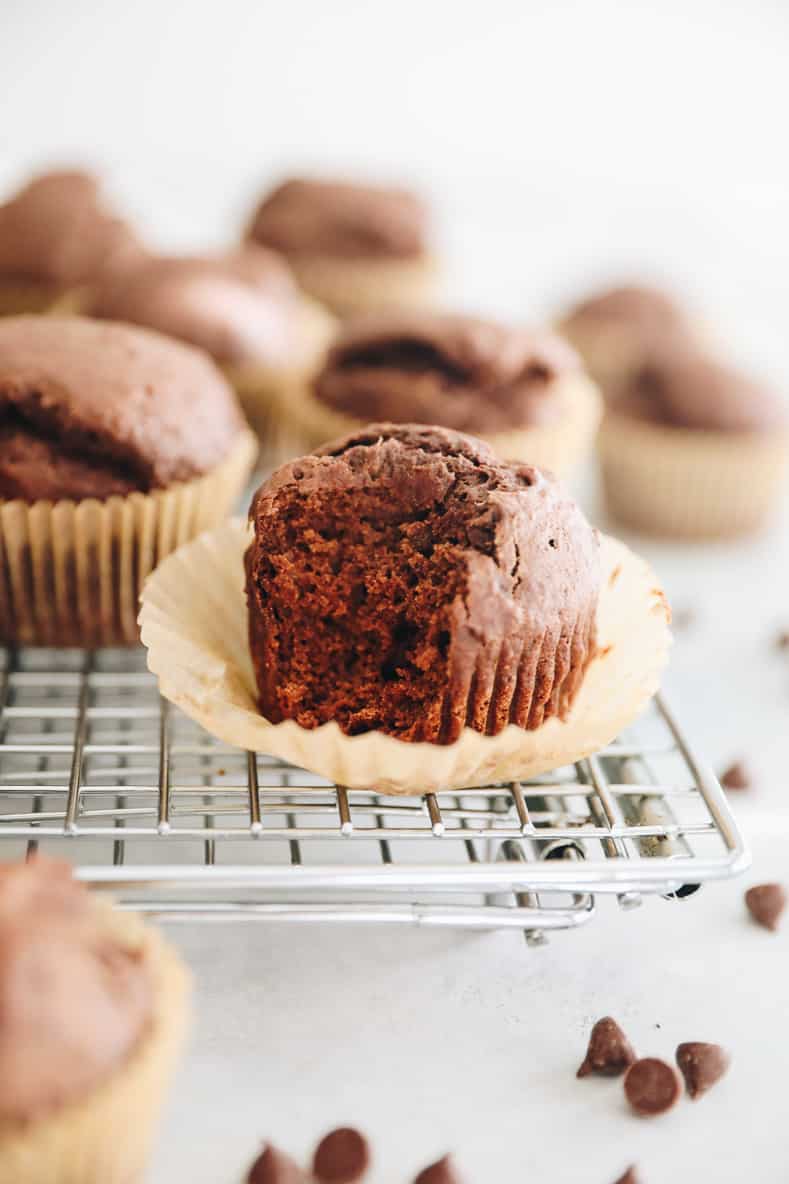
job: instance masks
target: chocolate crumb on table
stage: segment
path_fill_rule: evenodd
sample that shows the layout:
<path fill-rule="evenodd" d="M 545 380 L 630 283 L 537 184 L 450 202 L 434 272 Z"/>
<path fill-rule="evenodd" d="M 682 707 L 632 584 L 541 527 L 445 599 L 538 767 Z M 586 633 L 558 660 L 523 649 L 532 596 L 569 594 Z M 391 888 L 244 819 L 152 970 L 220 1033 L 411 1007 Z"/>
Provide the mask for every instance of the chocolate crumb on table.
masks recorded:
<path fill-rule="evenodd" d="M 630 1165 L 626 1170 L 613 1184 L 641 1184 L 641 1180 L 637 1172 L 635 1165 Z"/>
<path fill-rule="evenodd" d="M 624 1078 L 624 1090 L 626 1098 L 634 1112 L 640 1116 L 654 1116 L 666 1112 L 675 1105 L 680 1096 L 682 1087 L 679 1076 L 673 1067 L 666 1062 L 657 1058 L 643 1058 L 630 1066 Z"/>
<path fill-rule="evenodd" d="M 271 1144 L 267 1144 L 251 1168 L 247 1177 L 247 1184 L 308 1184 L 309 1178 L 306 1172 L 292 1159 Z"/>
<path fill-rule="evenodd" d="M 787 903 L 787 895 L 783 885 L 776 883 L 768 883 L 750 887 L 745 894 L 745 903 L 752 917 L 759 925 L 774 932 L 778 929 L 780 920 Z"/>
<path fill-rule="evenodd" d="M 360 1132 L 352 1128 L 345 1127 L 333 1130 L 322 1139 L 315 1150 L 312 1168 L 312 1174 L 320 1184 L 352 1184 L 363 1179 L 370 1165 L 370 1150 L 366 1139 Z"/>
<path fill-rule="evenodd" d="M 577 1072 L 577 1077 L 583 1077 L 593 1073 L 605 1076 L 618 1076 L 636 1061 L 636 1054 L 619 1025 L 610 1017 L 604 1017 L 596 1022 L 592 1030 L 586 1055 Z"/>
<path fill-rule="evenodd" d="M 730 790 L 740 791 L 751 788 L 753 781 L 750 771 L 746 763 L 742 760 L 737 760 L 727 767 L 720 775 L 720 782 L 723 787 Z"/>
<path fill-rule="evenodd" d="M 785 650 L 789 649 L 789 630 L 783 630 L 777 634 L 775 640 L 775 647 L 780 650 Z"/>
<path fill-rule="evenodd" d="M 452 1157 L 448 1155 L 426 1168 L 416 1176 L 413 1184 L 463 1184 L 462 1179 L 455 1166 Z"/>
<path fill-rule="evenodd" d="M 685 1042 L 678 1046 L 676 1052 L 676 1061 L 684 1079 L 688 1095 L 694 1100 L 705 1093 L 724 1076 L 730 1065 L 730 1056 L 723 1047 L 715 1043 L 693 1042 Z"/>

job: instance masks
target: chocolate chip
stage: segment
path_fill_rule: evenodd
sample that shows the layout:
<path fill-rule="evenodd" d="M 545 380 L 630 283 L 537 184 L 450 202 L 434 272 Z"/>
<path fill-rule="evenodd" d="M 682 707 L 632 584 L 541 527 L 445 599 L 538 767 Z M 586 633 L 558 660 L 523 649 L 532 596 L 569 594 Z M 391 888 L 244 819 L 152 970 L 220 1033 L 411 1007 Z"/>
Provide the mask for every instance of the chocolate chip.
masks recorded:
<path fill-rule="evenodd" d="M 624 1078 L 624 1091 L 629 1104 L 636 1113 L 642 1116 L 653 1116 L 669 1110 L 677 1101 L 681 1092 L 681 1083 L 678 1075 L 671 1065 L 657 1058 L 644 1058 L 631 1065 Z"/>
<path fill-rule="evenodd" d="M 699 1042 L 685 1042 L 678 1046 L 676 1052 L 676 1062 L 683 1076 L 688 1094 L 694 1100 L 709 1090 L 728 1070 L 730 1063 L 730 1056 L 719 1044 Z"/>
<path fill-rule="evenodd" d="M 745 902 L 755 922 L 772 931 L 776 931 L 779 925 L 779 921 L 787 903 L 786 893 L 782 885 L 777 883 L 769 883 L 751 887 L 745 894 Z"/>
<path fill-rule="evenodd" d="M 291 1158 L 270 1144 L 268 1144 L 253 1165 L 247 1177 L 247 1184 L 308 1184 L 308 1176 Z"/>
<path fill-rule="evenodd" d="M 363 1178 L 370 1164 L 370 1153 L 368 1143 L 362 1134 L 352 1128 L 338 1128 L 325 1136 L 318 1145 L 314 1154 L 312 1171 L 315 1178 L 322 1184 L 350 1184 Z"/>
<path fill-rule="evenodd" d="M 414 1180 L 414 1184 L 462 1184 L 462 1180 L 450 1156 L 445 1156 L 440 1160 L 424 1169 Z"/>
<path fill-rule="evenodd" d="M 720 775 L 720 784 L 727 789 L 739 791 L 749 789 L 752 784 L 752 779 L 746 764 L 742 761 L 736 761 L 726 768 Z"/>
<path fill-rule="evenodd" d="M 640 1179 L 637 1173 L 635 1165 L 631 1165 L 626 1170 L 613 1184 L 640 1184 Z"/>
<path fill-rule="evenodd" d="M 636 1054 L 620 1027 L 611 1017 L 605 1017 L 596 1022 L 592 1030 L 586 1055 L 577 1072 L 579 1078 L 594 1073 L 606 1076 L 618 1076 L 636 1061 Z"/>

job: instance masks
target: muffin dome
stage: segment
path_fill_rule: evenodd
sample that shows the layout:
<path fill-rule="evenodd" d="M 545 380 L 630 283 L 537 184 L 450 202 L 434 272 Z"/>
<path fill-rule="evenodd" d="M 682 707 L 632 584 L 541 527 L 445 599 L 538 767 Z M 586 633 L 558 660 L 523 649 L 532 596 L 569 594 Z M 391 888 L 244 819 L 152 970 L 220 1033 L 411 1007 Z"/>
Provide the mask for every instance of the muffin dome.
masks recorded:
<path fill-rule="evenodd" d="M 491 435 L 515 427 L 549 423 L 562 415 L 561 379 L 580 370 L 580 364 L 573 350 L 554 334 L 513 327 L 462 316 L 425 313 L 394 313 L 360 318 L 346 326 L 314 382 L 314 397 L 333 410 L 365 422 L 369 420 L 434 423 L 453 429 Z"/>
<path fill-rule="evenodd" d="M 94 317 L 147 326 L 201 348 L 222 364 L 237 364 L 256 359 L 271 365 L 284 363 L 297 344 L 301 296 L 286 261 L 262 247 L 249 246 L 245 249 L 214 256 L 150 258 L 118 277 L 111 277 L 96 289 L 85 310 Z"/>
<path fill-rule="evenodd" d="M 415 194 L 403 189 L 326 180 L 295 178 L 281 184 L 264 199 L 256 211 L 248 232 L 249 239 L 274 248 L 289 256 L 336 256 L 350 259 L 371 257 L 410 258 L 421 255 L 427 248 L 429 216 L 426 206 Z"/>
<path fill-rule="evenodd" d="M 162 488 L 203 475 L 227 457 L 245 425 L 234 394 L 214 365 L 201 353 L 147 330 L 77 318 L 28 316 L 0 319 L 0 498 L 21 500 L 107 498 L 113 495 Z"/>
<path fill-rule="evenodd" d="M 77 171 L 53 171 L 34 178 L 16 195 L 0 207 L 0 279 L 32 280 L 68 287 L 90 283 L 110 269 L 141 255 L 143 249 L 131 228 L 107 207 L 98 180 L 90 174 Z"/>
<path fill-rule="evenodd" d="M 250 509 L 255 534 L 246 556 L 249 636 L 262 713 L 273 723 L 290 718 L 306 729 L 334 720 L 347 735 L 378 729 L 407 741 L 453 742 L 465 726 L 493 735 L 510 723 L 531 729 L 568 710 L 594 651 L 599 576 L 598 537 L 559 483 L 531 466 L 502 464 L 483 442 L 448 430 L 414 425 L 376 424 L 280 468 L 259 490 Z"/>

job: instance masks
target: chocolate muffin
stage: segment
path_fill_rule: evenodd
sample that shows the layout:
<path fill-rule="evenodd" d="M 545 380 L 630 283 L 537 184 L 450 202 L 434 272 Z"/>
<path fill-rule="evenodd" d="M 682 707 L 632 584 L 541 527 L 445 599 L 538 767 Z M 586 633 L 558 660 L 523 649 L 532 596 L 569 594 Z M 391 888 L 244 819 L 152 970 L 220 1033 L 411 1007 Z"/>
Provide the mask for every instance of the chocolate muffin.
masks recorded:
<path fill-rule="evenodd" d="M 99 180 L 90 174 L 78 171 L 53 171 L 34 178 L 17 194 L 0 207 L 0 315 L 47 311 L 53 304 L 60 304 L 108 274 L 140 258 L 145 253 L 134 231 L 107 206 Z"/>
<path fill-rule="evenodd" d="M 259 490 L 250 509 L 255 535 L 245 557 L 250 643 L 262 714 L 273 723 L 288 719 L 310 729 L 333 720 L 349 736 L 377 729 L 404 740 L 449 744 L 467 727 L 492 736 L 511 723 L 530 730 L 568 711 L 595 650 L 595 625 L 599 580 L 598 537 L 559 484 L 532 466 L 501 463 L 485 443 L 443 428 L 378 423 L 280 468 Z"/>
<path fill-rule="evenodd" d="M 89 644 L 136 640 L 136 601 L 142 581 L 164 553 L 224 517 L 244 484 L 254 449 L 233 392 L 206 356 L 150 331 L 74 317 L 26 317 L 0 319 L 0 641 Z"/>
<path fill-rule="evenodd" d="M 251 220 L 246 238 L 281 252 L 288 258 L 305 290 L 341 315 L 380 307 L 424 305 L 431 297 L 436 273 L 431 250 L 430 216 L 426 205 L 417 195 L 404 189 L 334 180 L 294 178 L 283 182 L 263 199 Z"/>
<path fill-rule="evenodd" d="M 764 526 L 781 501 L 781 491 L 789 465 L 789 406 L 766 384 L 698 351 L 677 347 L 659 350 L 621 386 L 609 402 L 600 437 L 603 484 L 609 508 L 616 517 L 636 528 L 669 536 L 695 538 L 731 537 L 752 532 Z M 721 496 L 721 474 L 725 473 L 727 495 Z"/>
<path fill-rule="evenodd" d="M 141 1178 L 159 1110 L 183 1036 L 188 1008 L 188 978 L 175 954 L 133 915 L 120 916 L 74 879 L 67 863 L 38 857 L 25 863 L 4 865 L 0 871 L 0 1179 L 18 1184 L 74 1184 L 116 1184 Z"/>
<path fill-rule="evenodd" d="M 582 355 L 589 371 L 607 395 L 617 393 L 650 358 L 681 345 L 701 344 L 703 334 L 698 324 L 673 296 L 653 286 L 631 284 L 611 288 L 586 298 L 569 311 L 559 322 L 559 329 Z"/>
<path fill-rule="evenodd" d="M 502 457 L 523 459 L 559 471 L 566 471 L 591 444 L 599 418 L 600 400 L 573 350 L 556 334 L 456 315 L 394 312 L 349 320 L 309 388 L 291 391 L 282 412 L 301 429 L 301 441 L 307 449 L 373 420 L 430 423 L 479 435 Z"/>
<path fill-rule="evenodd" d="M 92 317 L 128 322 L 152 328 L 207 351 L 234 385 L 251 424 L 265 437 L 271 404 L 282 387 L 311 375 L 334 332 L 334 318 L 300 291 L 285 259 L 261 246 L 249 245 L 243 249 L 212 256 L 150 258 L 97 286 L 82 308 Z"/>

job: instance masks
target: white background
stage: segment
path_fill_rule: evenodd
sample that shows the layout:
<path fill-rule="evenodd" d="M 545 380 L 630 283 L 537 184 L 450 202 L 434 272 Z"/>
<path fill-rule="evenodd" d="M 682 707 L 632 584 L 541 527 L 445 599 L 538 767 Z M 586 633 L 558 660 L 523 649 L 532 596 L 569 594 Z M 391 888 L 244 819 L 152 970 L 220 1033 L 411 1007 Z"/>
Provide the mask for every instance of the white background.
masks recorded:
<path fill-rule="evenodd" d="M 9 188 L 39 163 L 80 161 L 103 167 L 118 197 L 160 245 L 184 248 L 233 240 L 260 185 L 293 168 L 341 170 L 417 182 L 434 197 L 449 265 L 451 302 L 485 311 L 540 318 L 597 279 L 629 275 L 662 277 L 693 300 L 722 345 L 789 389 L 789 150 L 789 6 L 779 0 L 618 2 L 367 2 L 361 0 L 197 3 L 0 0 L 0 186 Z M 473 937 L 424 933 L 183 929 L 176 933 L 198 975 L 198 1025 L 150 1183 L 233 1184 L 267 1134 L 300 1153 L 333 1122 L 355 1121 L 375 1136 L 378 1183 L 397 1184 L 447 1146 L 456 1149 L 474 1184 L 610 1182 L 635 1158 L 647 1184 L 752 1180 L 781 1184 L 789 1178 L 785 1088 L 789 1075 L 789 931 L 775 939 L 743 921 L 740 883 L 708 888 L 681 906 L 655 901 L 627 916 L 610 904 L 585 932 L 557 936 L 545 950 L 529 951 L 515 934 Z M 789 660 L 770 646 L 777 628 L 789 628 L 789 519 L 785 516 L 771 536 L 739 546 L 686 549 L 639 540 L 679 606 L 698 609 L 697 626 L 678 641 L 667 681 L 680 714 L 714 766 L 744 753 L 756 769 L 756 788 L 738 807 L 755 850 L 753 881 L 786 875 L 789 822 Z M 606 1011 L 620 1016 L 640 1050 L 669 1056 L 679 1039 L 720 1039 L 735 1052 L 731 1075 L 710 1097 L 651 1124 L 626 1115 L 617 1084 L 573 1081 L 588 1025 Z M 721 497 L 737 496 L 721 473 Z"/>

